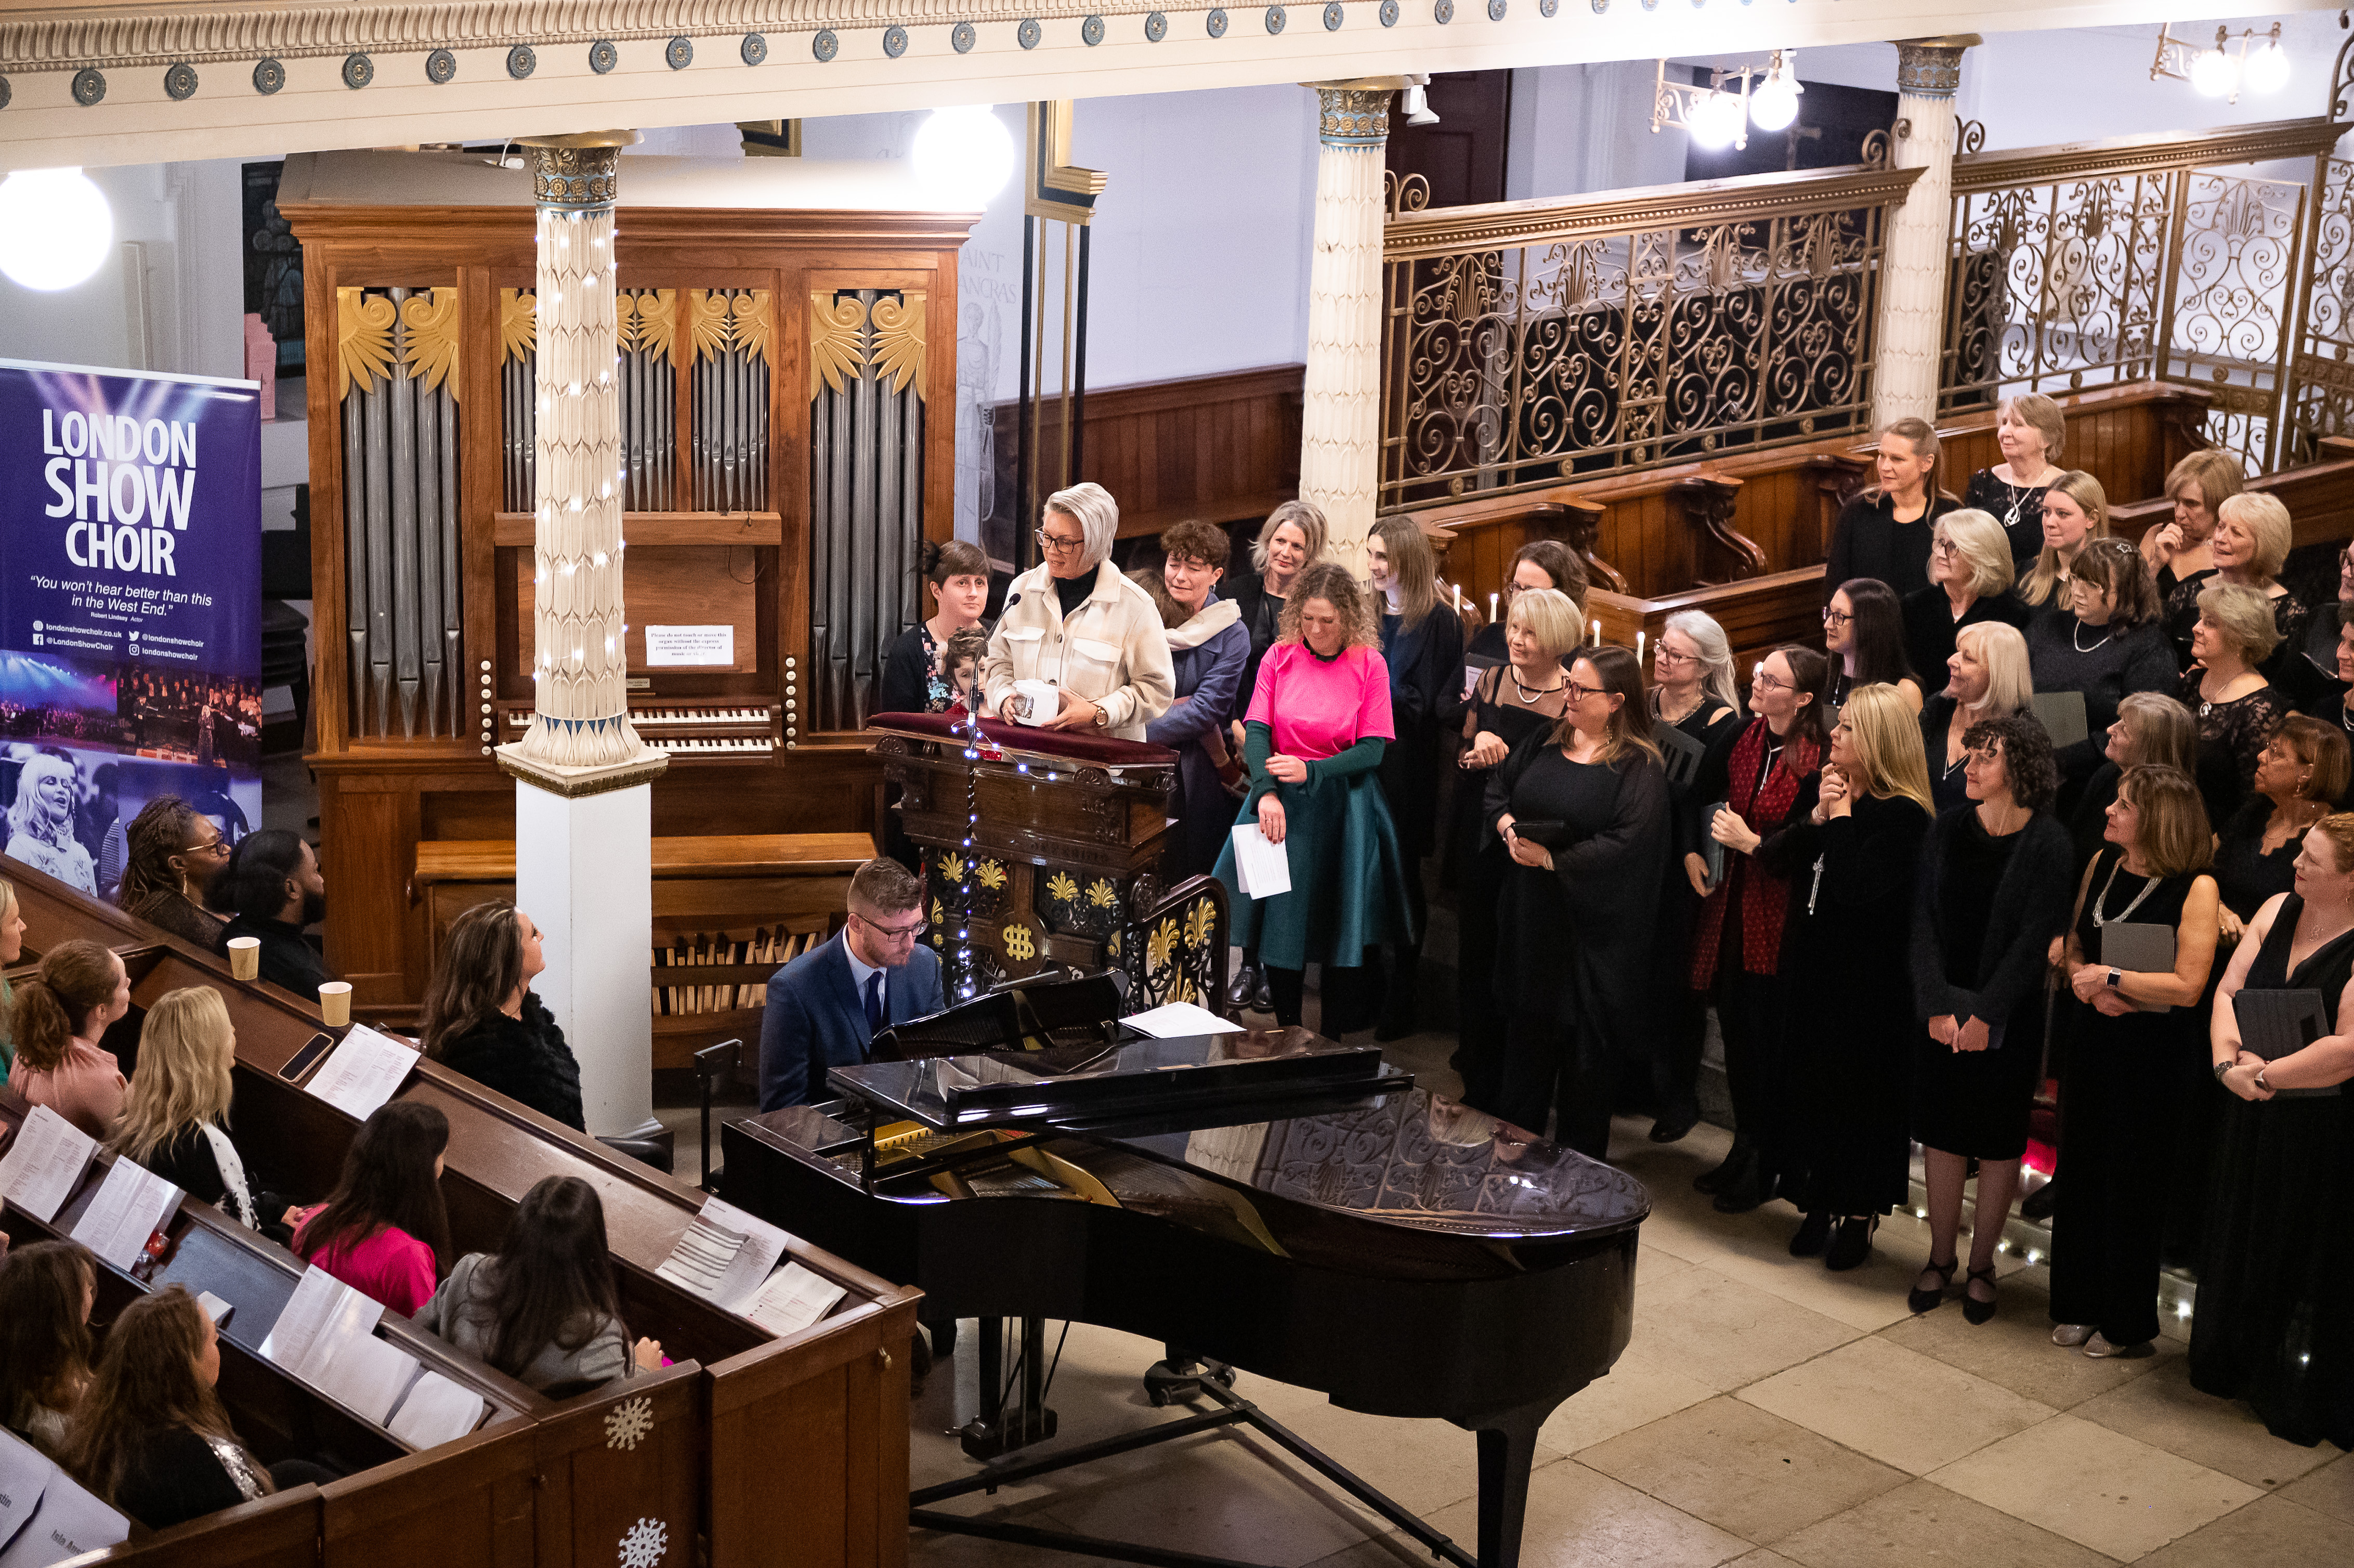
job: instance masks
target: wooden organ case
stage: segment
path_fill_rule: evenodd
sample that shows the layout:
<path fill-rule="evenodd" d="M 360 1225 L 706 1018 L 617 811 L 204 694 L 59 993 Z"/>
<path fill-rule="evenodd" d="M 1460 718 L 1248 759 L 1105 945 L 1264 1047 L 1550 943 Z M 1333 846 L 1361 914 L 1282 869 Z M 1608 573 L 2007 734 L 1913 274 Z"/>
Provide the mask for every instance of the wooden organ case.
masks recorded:
<path fill-rule="evenodd" d="M 673 755 L 652 793 L 657 838 L 875 832 L 881 775 L 862 735 L 889 641 L 922 614 L 916 564 L 922 541 L 952 536 L 958 252 L 978 214 L 930 211 L 900 165 L 646 157 L 622 159 L 617 247 L 631 716 L 641 734 Z M 492 747 L 520 736 L 532 713 L 535 223 L 527 175 L 475 154 L 387 152 L 298 155 L 287 161 L 278 204 L 303 249 L 314 561 L 314 770 L 329 899 L 325 952 L 367 1016 L 401 1018 L 421 1000 L 438 933 L 415 882 L 419 842 L 512 840 L 514 783 L 496 768 Z M 649 663 L 647 628 L 695 628 L 665 639 L 702 663 Z M 650 947 L 694 936 L 657 921 Z"/>

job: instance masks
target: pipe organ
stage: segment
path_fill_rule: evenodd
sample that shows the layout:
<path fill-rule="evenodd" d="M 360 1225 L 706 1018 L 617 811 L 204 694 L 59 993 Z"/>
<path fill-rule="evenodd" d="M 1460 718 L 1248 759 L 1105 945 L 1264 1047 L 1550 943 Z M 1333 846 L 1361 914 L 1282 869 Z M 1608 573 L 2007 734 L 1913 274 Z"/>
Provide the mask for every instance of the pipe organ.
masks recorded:
<path fill-rule="evenodd" d="M 631 157 L 615 238 L 631 723 L 673 758 L 653 788 L 654 834 L 665 838 L 877 832 L 882 780 L 860 735 L 888 644 L 923 612 L 915 567 L 922 541 L 951 536 L 958 251 L 977 215 L 930 211 L 898 166 Z M 323 856 L 330 884 L 327 956 L 371 1017 L 402 1019 L 421 999 L 437 937 L 415 876 L 419 842 L 513 838 L 513 788 L 490 754 L 527 729 L 534 705 L 534 460 L 539 321 L 529 179 L 461 153 L 305 154 L 288 160 L 278 203 L 304 249 L 314 535 L 315 723 Z"/>

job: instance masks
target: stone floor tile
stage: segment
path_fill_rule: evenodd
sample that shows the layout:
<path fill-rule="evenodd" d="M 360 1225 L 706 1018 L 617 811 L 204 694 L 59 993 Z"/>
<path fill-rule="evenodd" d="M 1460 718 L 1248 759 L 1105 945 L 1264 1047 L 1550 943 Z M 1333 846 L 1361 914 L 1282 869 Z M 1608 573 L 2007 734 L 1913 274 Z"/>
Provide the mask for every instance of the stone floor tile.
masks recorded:
<path fill-rule="evenodd" d="M 1937 1470 L 1929 1478 L 1948 1489 L 2126 1563 L 2195 1531 L 2263 1495 L 2247 1484 L 2071 1414 L 2061 1414 Z"/>
<path fill-rule="evenodd" d="M 1669 1282 L 1678 1298 L 1649 1310 L 1638 1308 L 1634 1341 L 1693 1378 L 1724 1393 L 1736 1389 L 1863 1335 L 1862 1331 L 1760 1289 L 1700 1268 Z"/>
<path fill-rule="evenodd" d="M 1775 1551 L 1801 1568 L 2115 1568 L 2110 1560 L 2097 1552 L 1925 1480 L 1916 1480 L 1834 1516 L 1776 1543 Z"/>
<path fill-rule="evenodd" d="M 2339 1454 L 2333 1447 L 2323 1452 L 2338 1456 L 2284 1489 L 2280 1495 L 2337 1519 L 2354 1524 L 2354 1455 Z"/>
<path fill-rule="evenodd" d="M 2179 1346 L 2160 1339 L 2156 1357 L 2147 1360 L 2093 1359 L 2052 1345 L 2047 1293 L 2039 1283 L 2024 1280 L 2003 1286 L 1998 1317 L 1984 1325 L 1969 1325 L 1956 1300 L 1882 1330 L 1879 1339 L 1933 1358 L 2052 1407 L 2065 1410 L 2138 1379 L 2180 1356 Z"/>
<path fill-rule="evenodd" d="M 2335 1448 L 2306 1447 L 2273 1436 L 2244 1404 L 2216 1399 L 2195 1389 L 2189 1382 L 2187 1357 L 2177 1355 L 2150 1374 L 2076 1407 L 2074 1414 L 2257 1487 L 2270 1490 L 2327 1463 Z"/>
<path fill-rule="evenodd" d="M 1937 1361 L 1874 1337 L 1855 1341 L 1741 1391 L 1742 1399 L 1911 1475 L 1922 1475 L 2050 1417 L 2051 1408 Z"/>
<path fill-rule="evenodd" d="M 1577 1461 L 1710 1523 L 1754 1542 L 1767 1543 L 1908 1481 L 1908 1476 L 1729 1395 L 1719 1397 L 1580 1452 Z"/>
<path fill-rule="evenodd" d="M 1716 1396 L 1718 1389 L 1686 1373 L 1667 1358 L 1640 1343 L 1631 1344 L 1607 1375 L 1596 1380 L 1557 1409 L 1540 1430 L 1540 1444 L 1556 1452 L 1571 1454 Z"/>
<path fill-rule="evenodd" d="M 2342 1568 L 2354 1562 L 2354 1525 L 2276 1496 L 2263 1498 L 2139 1560 L 2144 1568 Z"/>
<path fill-rule="evenodd" d="M 1561 1460 L 1538 1470 L 1532 1477 L 1521 1561 L 1522 1568 L 1711 1568 L 1744 1554 L 1753 1544 L 1571 1460 Z M 1445 1510 L 1430 1521 L 1469 1549 L 1477 1542 L 1476 1510 L 1469 1500 Z"/>

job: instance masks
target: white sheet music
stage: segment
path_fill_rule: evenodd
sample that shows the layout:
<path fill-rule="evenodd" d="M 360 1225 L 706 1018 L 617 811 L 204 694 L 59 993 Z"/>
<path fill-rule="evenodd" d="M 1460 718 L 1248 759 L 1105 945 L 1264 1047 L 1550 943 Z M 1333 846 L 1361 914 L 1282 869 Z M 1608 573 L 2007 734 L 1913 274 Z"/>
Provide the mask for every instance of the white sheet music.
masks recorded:
<path fill-rule="evenodd" d="M 401 1349 L 368 1333 L 340 1341 L 316 1382 L 317 1388 L 371 1423 L 382 1426 L 422 1369 L 417 1361 Z"/>
<path fill-rule="evenodd" d="M 117 1158 L 70 1236 L 110 1265 L 126 1270 L 137 1260 L 152 1233 L 164 1225 L 182 1197 L 181 1190 L 126 1159 Z"/>
<path fill-rule="evenodd" d="M 14 1520 L 13 1532 L 7 1523 L 0 1523 L 0 1568 L 47 1568 L 86 1552 L 102 1550 L 128 1539 L 130 1525 L 125 1516 L 110 1508 L 52 1465 L 34 1499 L 24 1506 L 25 1518 L 0 1513 L 0 1520 Z M 31 1478 L 46 1462 L 35 1451 L 8 1434 L 0 1435 L 0 1490 L 20 1484 L 18 1478 Z"/>
<path fill-rule="evenodd" d="M 7 1156 L 0 1161 L 0 1198 L 46 1224 L 55 1218 L 96 1153 L 97 1143 L 52 1107 L 37 1106 L 22 1125 Z"/>
<path fill-rule="evenodd" d="M 699 1216 L 692 1222 L 668 1258 L 656 1269 L 659 1276 L 695 1294 L 713 1299 L 728 1269 L 746 1244 L 746 1237 Z"/>
<path fill-rule="evenodd" d="M 0 1430 L 0 1550 L 7 1547 L 36 1510 L 48 1482 L 58 1474 L 58 1466 L 35 1447 L 4 1430 Z"/>
<path fill-rule="evenodd" d="M 709 1298 L 730 1311 L 748 1316 L 751 1304 L 784 1255 L 791 1239 L 785 1231 L 766 1221 L 714 1197 L 706 1199 L 699 1218 L 746 1238 Z"/>
<path fill-rule="evenodd" d="M 780 1336 L 794 1333 L 820 1320 L 846 1293 L 846 1288 L 795 1263 L 788 1263 L 775 1272 L 751 1300 L 747 1313 L 756 1323 Z"/>
<path fill-rule="evenodd" d="M 1256 900 L 1288 893 L 1292 888 L 1285 846 L 1267 841 L 1256 820 L 1235 826 L 1231 833 L 1235 851 L 1237 876 L 1242 892 Z"/>
<path fill-rule="evenodd" d="M 1119 1022 L 1156 1038 L 1173 1038 L 1244 1032 L 1244 1026 L 1220 1017 L 1195 1004 L 1180 1001 L 1127 1017 Z"/>
<path fill-rule="evenodd" d="M 484 1399 L 430 1369 L 423 1369 L 387 1425 L 393 1435 L 418 1450 L 427 1449 L 468 1435 L 480 1423 L 488 1407 Z"/>
<path fill-rule="evenodd" d="M 352 1340 L 371 1336 L 383 1313 L 382 1306 L 314 1266 L 306 1269 L 294 1292 L 263 1342 L 261 1354 L 315 1386 L 342 1348 Z"/>
<path fill-rule="evenodd" d="M 392 1097 L 419 1059 L 419 1052 L 365 1025 L 355 1023 L 310 1080 L 307 1092 L 363 1120 Z"/>

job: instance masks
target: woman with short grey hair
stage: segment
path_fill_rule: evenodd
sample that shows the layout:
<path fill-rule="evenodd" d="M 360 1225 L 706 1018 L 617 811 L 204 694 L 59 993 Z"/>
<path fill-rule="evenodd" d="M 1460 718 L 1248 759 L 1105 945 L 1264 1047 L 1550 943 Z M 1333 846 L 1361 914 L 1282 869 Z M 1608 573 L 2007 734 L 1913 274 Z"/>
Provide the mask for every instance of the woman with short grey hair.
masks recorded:
<path fill-rule="evenodd" d="M 1001 716 L 1048 728 L 1142 741 L 1148 723 L 1166 710 L 1175 694 L 1172 664 L 1161 615 L 1153 600 L 1108 560 L 1118 529 L 1118 503 L 1101 486 L 1087 482 L 1050 494 L 1044 506 L 1036 536 L 1043 562 L 1014 578 L 1007 592 L 1004 612 L 991 635 L 981 678 L 989 709 Z M 1038 686 L 1018 691 L 1017 683 L 1039 682 L 1054 688 L 1052 708 Z"/>

